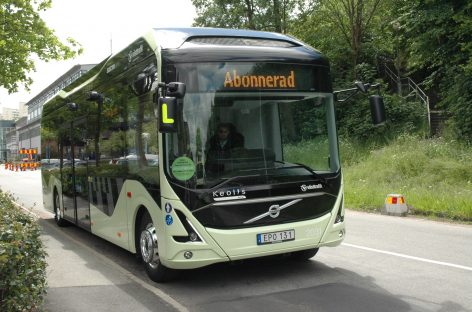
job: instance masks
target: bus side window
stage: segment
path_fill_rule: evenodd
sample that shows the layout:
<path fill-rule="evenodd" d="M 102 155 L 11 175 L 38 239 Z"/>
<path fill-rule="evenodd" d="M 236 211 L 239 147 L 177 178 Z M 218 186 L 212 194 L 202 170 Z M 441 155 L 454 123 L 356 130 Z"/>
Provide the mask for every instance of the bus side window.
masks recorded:
<path fill-rule="evenodd" d="M 159 185 L 159 172 L 158 167 L 159 163 L 158 148 L 158 139 L 157 120 L 154 114 L 154 105 L 152 99 L 152 92 L 139 96 L 139 97 L 130 92 L 129 93 L 127 104 L 129 112 L 128 116 L 129 128 L 126 135 L 127 145 L 127 163 L 130 175 L 151 185 Z"/>

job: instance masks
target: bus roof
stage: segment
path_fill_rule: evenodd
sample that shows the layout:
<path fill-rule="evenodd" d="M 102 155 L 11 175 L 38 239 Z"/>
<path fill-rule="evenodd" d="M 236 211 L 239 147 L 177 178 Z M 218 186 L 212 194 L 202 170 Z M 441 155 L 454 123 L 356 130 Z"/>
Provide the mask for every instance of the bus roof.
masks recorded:
<path fill-rule="evenodd" d="M 171 63 L 190 62 L 204 62 L 249 61 L 247 60 L 266 62 L 274 61 L 279 62 L 314 64 L 321 66 L 329 66 L 328 60 L 319 51 L 304 43 L 289 36 L 277 33 L 247 30 L 208 28 L 162 28 L 154 30 L 155 43 L 164 51 L 162 58 Z"/>
<path fill-rule="evenodd" d="M 263 39 L 275 41 L 280 41 L 290 43 L 295 46 L 306 46 L 305 44 L 289 36 L 277 33 L 249 30 L 231 29 L 209 28 L 156 28 L 154 31 L 160 46 L 164 49 L 174 49 L 178 48 L 188 41 L 193 38 L 211 37 L 218 38 L 225 38 L 234 37 L 254 39 Z"/>
<path fill-rule="evenodd" d="M 75 82 L 61 91 L 58 96 L 62 98 L 66 97 L 78 90 L 84 85 L 95 79 L 103 70 L 110 70 L 109 64 L 116 62 L 133 52 L 137 43 L 146 41 L 150 49 L 154 49 L 158 46 L 164 50 L 172 50 L 172 54 L 177 59 L 185 61 L 232 60 L 237 62 L 239 56 L 246 60 L 248 55 L 259 60 L 270 55 L 258 49 L 249 49 L 253 47 L 272 47 L 271 60 L 287 61 L 296 60 L 310 62 L 314 61 L 320 65 L 328 65 L 327 59 L 318 51 L 298 40 L 289 36 L 277 33 L 248 30 L 209 28 L 155 28 L 148 34 L 139 38 L 130 45 L 112 56 L 108 57 Z M 227 49 L 222 49 L 215 52 L 214 45 L 234 45 L 229 53 Z M 193 49 L 190 56 L 186 51 L 186 47 Z M 165 56 L 169 59 L 169 54 Z"/>

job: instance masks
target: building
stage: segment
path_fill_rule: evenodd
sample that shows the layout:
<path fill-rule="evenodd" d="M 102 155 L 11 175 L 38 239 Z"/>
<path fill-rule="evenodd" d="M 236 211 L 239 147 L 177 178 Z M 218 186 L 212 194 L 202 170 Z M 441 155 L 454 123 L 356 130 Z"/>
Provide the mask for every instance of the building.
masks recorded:
<path fill-rule="evenodd" d="M 0 120 L 0 161 L 4 161 L 7 160 L 8 153 L 7 146 L 7 140 L 6 138 L 8 133 L 15 130 L 15 122 L 12 120 Z"/>
<path fill-rule="evenodd" d="M 22 102 L 20 102 L 17 109 L 13 108 L 3 107 L 0 116 L 0 120 L 13 120 L 15 121 L 22 117 L 23 117 L 27 116 L 27 110 L 26 103 Z"/>
<path fill-rule="evenodd" d="M 11 155 L 15 154 L 18 156 L 18 150 L 23 149 L 40 148 L 40 121 L 38 118 L 37 122 L 30 123 L 28 124 L 26 117 L 22 117 L 16 124 L 16 130 L 11 132 L 16 132 L 17 141 L 17 145 L 16 154 L 12 150 Z M 10 144 L 14 147 L 13 143 Z"/>
<path fill-rule="evenodd" d="M 4 107 L 2 108 L 2 112 L 0 115 L 0 120 L 17 120 L 20 116 L 20 114 L 19 109 L 16 109 Z"/>
<path fill-rule="evenodd" d="M 20 102 L 18 106 L 19 106 L 19 114 L 20 118 L 22 117 L 26 117 L 28 113 L 28 108 L 27 110 L 26 102 Z"/>
<path fill-rule="evenodd" d="M 74 66 L 46 88 L 24 105 L 27 107 L 27 114 L 25 118 L 19 119 L 13 132 L 8 134 L 9 144 L 11 148 L 9 153 L 10 157 L 14 157 L 18 156 L 18 150 L 22 148 L 29 149 L 37 149 L 39 154 L 41 153 L 40 138 L 40 122 L 43 105 L 50 99 L 55 96 L 58 92 L 72 83 L 96 65 L 94 64 L 88 64 L 84 65 L 76 65 Z M 16 142 L 11 141 L 16 139 Z"/>
<path fill-rule="evenodd" d="M 6 147 L 7 151 L 6 160 L 10 161 L 13 160 L 18 159 L 19 154 L 18 143 L 18 134 L 16 130 L 16 124 L 17 126 L 19 122 L 18 120 L 15 124 L 15 129 L 8 132 L 7 131 L 6 138 Z M 26 117 L 21 118 L 26 121 Z"/>

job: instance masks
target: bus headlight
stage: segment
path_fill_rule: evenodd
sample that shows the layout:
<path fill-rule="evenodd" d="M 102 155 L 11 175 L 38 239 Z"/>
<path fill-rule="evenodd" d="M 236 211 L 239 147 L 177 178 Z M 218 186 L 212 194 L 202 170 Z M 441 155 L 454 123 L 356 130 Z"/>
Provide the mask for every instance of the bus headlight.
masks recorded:
<path fill-rule="evenodd" d="M 191 232 L 189 235 L 190 242 L 191 241 L 193 242 L 200 241 L 199 237 L 195 232 Z"/>

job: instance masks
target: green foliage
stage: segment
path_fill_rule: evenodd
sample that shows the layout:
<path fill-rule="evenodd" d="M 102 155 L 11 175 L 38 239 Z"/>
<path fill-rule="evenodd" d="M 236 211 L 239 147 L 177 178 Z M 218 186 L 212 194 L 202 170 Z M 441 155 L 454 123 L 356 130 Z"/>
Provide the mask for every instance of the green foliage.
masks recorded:
<path fill-rule="evenodd" d="M 445 96 L 442 102 L 442 105 L 447 108 L 448 111 L 452 116 L 449 122 L 449 126 L 452 130 L 455 138 L 472 143 L 472 69 L 469 73 L 464 71 L 466 70 L 458 69 L 459 73 L 450 79 L 454 79 L 448 84 L 448 88 Z"/>
<path fill-rule="evenodd" d="M 458 139 L 472 143 L 471 103 L 472 99 L 472 1 L 438 0 L 399 0 L 393 1 L 361 0 L 283 1 L 251 0 L 244 1 L 220 0 L 193 0 L 198 16 L 194 25 L 280 31 L 278 25 L 283 25 L 281 32 L 288 32 L 320 50 L 330 59 L 334 89 L 350 88 L 354 79 L 370 82 L 379 79 L 379 59 L 394 65 L 398 73 L 409 74 L 429 91 L 433 106 L 445 109 L 450 117 L 450 127 Z M 423 115 L 425 110 L 419 104 L 387 96 L 385 100 L 389 117 L 388 132 L 372 128 L 368 114 L 368 103 L 360 98 L 338 110 L 338 118 L 341 132 L 361 141 L 370 140 L 375 136 L 398 134 L 425 130 Z M 274 10 L 277 5 L 286 10 Z"/>
<path fill-rule="evenodd" d="M 412 134 L 417 133 L 425 135 L 428 133 L 428 124 L 427 107 L 422 103 L 418 101 L 409 101 L 397 95 L 393 95 L 385 94 L 384 97 L 385 106 L 387 113 L 387 123 L 383 133 L 383 138 L 394 138 L 403 134 Z"/>
<path fill-rule="evenodd" d="M 413 75 L 414 79 L 429 89 L 429 94 L 436 106 L 445 108 L 450 117 L 450 126 L 457 139 L 472 142 L 472 126 L 471 115 L 472 89 L 471 85 L 472 69 L 472 1 L 436 0 L 414 0 L 382 1 L 373 13 L 369 24 L 363 22 L 362 18 L 367 19 L 368 14 L 362 14 L 356 26 L 356 13 L 351 10 L 357 7 L 366 10 L 372 10 L 373 5 L 365 5 L 370 1 L 356 0 L 326 0 L 319 2 L 312 12 L 296 21 L 292 29 L 293 34 L 321 50 L 330 58 L 335 89 L 350 87 L 353 77 L 365 81 L 372 81 L 378 78 L 377 63 L 378 58 L 394 64 L 398 72 Z M 341 133 L 349 132 L 351 137 L 361 140 L 368 139 L 372 136 L 368 125 L 363 122 L 369 119 L 359 112 L 365 113 L 366 105 L 358 101 L 352 103 L 347 111 L 338 110 Z M 406 133 L 418 127 L 416 121 L 418 116 L 409 116 L 406 109 L 407 102 L 401 104 L 399 99 L 390 99 L 386 97 L 385 102 L 391 108 L 387 110 L 391 123 L 389 129 L 399 134 L 401 128 Z M 410 111 L 413 115 L 422 114 L 423 110 L 413 110 L 418 105 L 412 104 Z M 358 36 L 357 49 L 353 43 L 355 36 L 360 30 L 363 34 Z M 358 61 L 354 63 L 352 58 L 358 52 Z M 402 121 L 403 125 L 397 126 L 394 121 Z M 345 123 L 348 127 L 343 129 Z"/>
<path fill-rule="evenodd" d="M 403 13 L 397 20 L 409 54 L 408 62 L 411 72 L 425 80 L 425 84 L 433 95 L 439 98 L 438 106 L 444 108 L 451 116 L 451 124 L 458 138 L 465 141 L 472 142 L 472 125 L 470 117 L 471 110 L 470 105 L 472 97 L 472 89 L 470 81 L 472 74 L 472 2 L 468 1 L 442 0 L 424 0 L 405 3 L 402 9 Z"/>
<path fill-rule="evenodd" d="M 323 0 L 316 3 L 308 13 L 300 17 L 293 25 L 290 32 L 326 54 L 330 60 L 333 71 L 333 77 L 336 87 L 340 88 L 356 79 L 366 79 L 359 75 L 358 65 L 362 64 L 361 67 L 368 65 L 374 69 L 376 56 L 385 44 L 385 35 L 379 41 L 380 29 L 384 22 L 386 6 L 385 1 L 373 0 Z"/>
<path fill-rule="evenodd" d="M 342 87 L 345 81 L 352 81 L 352 68 L 350 60 L 351 56 L 349 43 L 344 39 L 339 28 L 338 28 L 333 20 L 325 18 L 327 13 L 325 8 L 319 4 L 313 8 L 313 13 L 303 15 L 295 22 L 290 30 L 291 34 L 319 50 L 329 58 L 331 69 L 331 74 L 335 87 L 339 88 Z"/>
<path fill-rule="evenodd" d="M 345 204 L 347 208 L 375 211 L 380 211 L 383 206 L 386 195 L 392 193 L 400 193 L 404 195 L 412 213 L 417 214 L 466 221 L 472 221 L 472 159 L 472 148 L 453 141 L 448 141 L 442 138 L 426 139 L 417 136 L 401 135 L 388 145 L 372 142 L 365 144 L 346 139 L 340 139 L 340 149 L 345 187 Z M 316 140 L 311 140 L 288 146 L 284 149 L 284 155 L 292 162 L 300 162 L 315 168 L 321 165 L 317 160 L 316 156 L 324 143 Z"/>
<path fill-rule="evenodd" d="M 365 95 L 362 94 L 355 97 L 352 101 L 338 104 L 337 109 L 339 134 L 343 137 L 353 140 L 359 143 L 364 143 L 374 141 L 385 143 L 403 133 L 418 133 L 422 134 L 426 133 L 428 124 L 426 107 L 419 102 L 410 102 L 399 96 L 386 94 L 384 96 L 384 100 L 387 117 L 387 121 L 385 125 L 375 126 L 372 124 L 369 102 Z"/>
<path fill-rule="evenodd" d="M 247 0 L 243 1 L 227 0 L 191 0 L 196 9 L 198 17 L 194 20 L 194 26 L 230 28 L 240 28 L 257 30 L 272 31 L 283 33 L 287 32 L 292 21 L 309 6 L 310 1 L 307 2 L 295 0 Z"/>
<path fill-rule="evenodd" d="M 377 56 L 392 58 L 394 42 L 386 34 L 392 35 L 392 28 L 388 23 L 394 18 L 388 14 L 398 5 L 387 2 L 353 0 L 328 0 L 319 2 L 314 12 L 299 19 L 298 23 L 294 23 L 293 34 L 319 49 L 330 59 L 333 80 L 335 89 L 352 88 L 354 78 L 366 82 L 372 82 L 378 79 Z M 402 133 L 426 132 L 427 121 L 426 110 L 420 103 L 389 94 L 383 89 L 388 121 L 385 126 L 375 128 L 372 124 L 368 99 L 365 94 L 360 94 L 347 102 L 337 105 L 338 132 L 343 136 L 361 142 L 380 141 L 385 142 Z M 351 8 L 359 8 L 357 12 Z"/>
<path fill-rule="evenodd" d="M 40 227 L 33 219 L 25 214 L 13 205 L 10 197 L 0 191 L 0 310 L 8 312 L 13 311 L 35 311 L 40 309 L 46 292 L 46 256 L 40 236 Z"/>
<path fill-rule="evenodd" d="M 359 154 L 359 160 L 345 161 L 344 172 L 346 207 L 379 211 L 383 205 L 386 195 L 390 193 L 399 193 L 404 194 L 407 202 L 414 214 L 435 216 L 467 221 L 472 220 L 472 167 L 472 148 L 439 138 L 435 139 L 423 139 L 413 136 L 401 136 L 391 144 L 381 148 L 370 148 L 347 145 L 348 154 L 353 148 Z M 341 149 L 342 155 L 347 154 L 344 150 L 346 144 L 342 140 Z"/>
<path fill-rule="evenodd" d="M 313 140 L 305 140 L 300 142 L 296 144 L 289 144 L 284 146 L 284 159 L 289 162 L 294 163 L 301 163 L 320 170 L 326 170 L 327 168 L 328 162 L 325 155 L 329 155 L 328 144 L 327 140 L 317 138 Z"/>
<path fill-rule="evenodd" d="M 67 39 L 67 44 L 62 43 L 55 35 L 53 30 L 49 29 L 40 16 L 38 12 L 48 9 L 51 5 L 51 0 L 3 0 L 0 5 L 0 87 L 3 87 L 10 92 L 14 92 L 18 90 L 19 84 L 23 84 L 27 87 L 32 83 L 32 79 L 29 77 L 28 73 L 35 70 L 34 59 L 38 58 L 45 61 L 52 60 L 61 60 L 70 58 L 81 52 L 81 50 L 77 42 L 70 38 Z"/>

